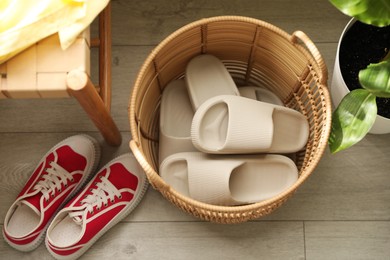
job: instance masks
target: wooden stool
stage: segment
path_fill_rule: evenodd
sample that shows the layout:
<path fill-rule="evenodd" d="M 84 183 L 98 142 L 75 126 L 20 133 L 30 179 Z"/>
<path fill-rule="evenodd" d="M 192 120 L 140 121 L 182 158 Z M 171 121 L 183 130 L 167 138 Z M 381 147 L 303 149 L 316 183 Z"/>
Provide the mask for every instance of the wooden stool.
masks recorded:
<path fill-rule="evenodd" d="M 6 62 L 0 65 L 0 99 L 5 98 L 17 99 L 26 98 L 54 98 L 75 97 L 99 130 L 108 144 L 118 146 L 121 142 L 121 135 L 110 114 L 111 100 L 111 6 L 109 2 L 107 6 L 99 15 L 99 38 L 90 40 L 89 28 L 77 38 L 75 42 L 64 52 L 61 48 L 57 34 L 47 37 Z M 99 47 L 99 85 L 95 86 L 90 79 L 90 47 Z"/>

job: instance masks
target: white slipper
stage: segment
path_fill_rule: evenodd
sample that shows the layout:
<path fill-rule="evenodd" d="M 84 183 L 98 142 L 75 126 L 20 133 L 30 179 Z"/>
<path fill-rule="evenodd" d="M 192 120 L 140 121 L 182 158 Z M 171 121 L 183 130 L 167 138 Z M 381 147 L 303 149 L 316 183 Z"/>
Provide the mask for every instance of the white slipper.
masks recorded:
<path fill-rule="evenodd" d="M 160 110 L 160 122 L 159 145 L 159 159 L 160 163 L 168 156 L 174 153 L 192 151 L 196 151 L 192 143 L 190 133 L 192 120 L 194 113 L 190 103 L 184 79 L 176 80 L 169 83 L 164 90 L 162 96 Z"/>
<path fill-rule="evenodd" d="M 309 133 L 309 126 L 306 118 L 299 112 L 289 108 L 270 104 L 242 97 L 229 95 L 222 95 L 210 99 L 203 103 L 195 113 L 192 123 L 191 131 L 192 141 L 195 147 L 202 152 L 211 153 L 231 154 L 244 153 L 261 153 L 265 152 L 274 153 L 290 153 L 299 151 L 306 145 Z"/>
<path fill-rule="evenodd" d="M 271 198 L 284 191 L 293 185 L 298 178 L 298 171 L 295 164 L 287 157 L 280 155 L 272 155 L 268 154 L 258 155 L 216 155 L 206 154 L 199 152 L 191 152 L 189 153 L 180 153 L 172 155 L 166 158 L 160 166 L 160 173 L 162 178 L 174 189 L 181 194 L 202 202 L 217 205 L 240 205 L 254 203 Z"/>
<path fill-rule="evenodd" d="M 238 89 L 240 93 L 240 97 L 241 96 L 268 103 L 276 105 L 284 106 L 284 105 L 280 98 L 272 92 L 264 88 L 253 86 L 246 86 L 242 87 L 239 87 Z"/>
<path fill-rule="evenodd" d="M 186 67 L 185 76 L 189 95 L 194 111 L 205 101 L 212 97 L 219 95 L 240 95 L 235 83 L 233 79 L 224 65 L 219 59 L 211 55 L 205 54 L 197 56 L 190 61 Z"/>

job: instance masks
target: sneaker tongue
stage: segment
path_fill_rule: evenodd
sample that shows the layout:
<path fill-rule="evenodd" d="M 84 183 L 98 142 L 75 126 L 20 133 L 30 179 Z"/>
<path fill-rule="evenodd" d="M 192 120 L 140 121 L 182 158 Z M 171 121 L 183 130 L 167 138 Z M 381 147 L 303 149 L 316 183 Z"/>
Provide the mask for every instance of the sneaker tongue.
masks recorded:
<path fill-rule="evenodd" d="M 33 196 L 32 196 L 20 201 L 20 203 L 25 205 L 29 207 L 31 209 L 39 216 L 41 215 L 40 206 L 40 199 L 41 197 L 39 193 Z"/>
<path fill-rule="evenodd" d="M 82 225 L 83 223 L 83 218 L 85 217 L 83 216 L 87 214 L 87 210 L 85 206 L 83 209 L 77 210 L 73 210 L 69 212 L 68 211 L 68 216 L 78 225 Z"/>

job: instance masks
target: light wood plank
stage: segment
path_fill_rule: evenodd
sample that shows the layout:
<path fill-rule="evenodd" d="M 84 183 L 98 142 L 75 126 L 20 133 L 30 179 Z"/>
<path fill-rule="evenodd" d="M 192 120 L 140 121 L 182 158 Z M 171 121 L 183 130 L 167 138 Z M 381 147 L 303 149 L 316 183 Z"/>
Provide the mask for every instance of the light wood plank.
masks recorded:
<path fill-rule="evenodd" d="M 270 222 L 248 223 L 237 225 L 224 225 L 201 222 L 178 223 L 172 222 L 160 223 L 119 223 L 94 244 L 81 259 L 178 259 L 194 260 L 199 258 L 208 259 L 304 259 L 303 223 L 299 222 Z M 27 257 L 31 259 L 49 259 L 49 254 L 42 245 L 36 250 L 28 254 L 24 254 L 11 249 L 3 240 L 0 244 L 0 255 L 13 259 Z"/>
<path fill-rule="evenodd" d="M 37 48 L 35 44 L 24 51 L 20 53 L 7 62 L 6 66 L 7 70 L 7 75 L 6 82 L 4 90 L 11 98 L 39 98 L 39 93 L 38 93 L 36 84 L 37 78 L 36 72 L 37 56 Z"/>
<path fill-rule="evenodd" d="M 313 174 L 286 206 L 274 215 L 272 217 L 277 219 L 282 216 L 287 216 L 291 219 L 322 220 L 389 220 L 390 212 L 390 206 L 388 202 L 390 197 L 389 168 L 390 164 L 388 160 L 388 155 L 390 151 L 390 142 L 389 135 L 368 135 L 362 142 L 346 151 L 333 155 L 326 153 L 318 167 Z"/>
<path fill-rule="evenodd" d="M 334 259 L 332 260 L 345 259 L 360 259 L 364 260 L 368 259 L 385 260 L 389 259 L 390 253 L 390 221 L 378 222 L 357 221 L 339 222 L 310 222 L 305 222 L 306 259 L 311 260 Z"/>
<path fill-rule="evenodd" d="M 289 219 L 322 220 L 389 220 L 390 212 L 390 193 L 389 170 L 390 163 L 388 159 L 388 155 L 390 151 L 390 140 L 389 135 L 369 135 L 356 146 L 332 156 L 329 152 L 325 154 L 321 162 L 310 178 L 300 188 L 296 195 L 278 211 L 272 215 L 271 219 Z"/>
<path fill-rule="evenodd" d="M 121 0 L 112 2 L 112 8 L 116 15 L 112 16 L 113 22 L 113 45 L 156 45 L 163 39 L 170 34 L 181 27 L 194 21 L 207 17 L 225 15 L 237 15 L 253 17 L 273 24 L 290 33 L 296 30 L 301 30 L 307 33 L 315 42 L 336 42 L 342 30 L 349 19 L 348 17 L 342 14 L 327 1 L 319 0 L 311 0 L 313 1 L 301 0 L 290 1 L 282 0 L 264 0 L 260 1 L 256 0 L 233 0 L 227 1 L 221 0 L 205 1 L 207 0 L 193 1 L 179 0 L 169 1 L 171 0 L 134 1 Z"/>

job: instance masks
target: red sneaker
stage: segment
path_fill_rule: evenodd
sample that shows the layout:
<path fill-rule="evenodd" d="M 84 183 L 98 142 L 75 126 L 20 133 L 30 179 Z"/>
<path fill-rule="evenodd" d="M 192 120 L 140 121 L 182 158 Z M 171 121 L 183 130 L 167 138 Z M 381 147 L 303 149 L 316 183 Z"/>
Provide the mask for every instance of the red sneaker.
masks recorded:
<path fill-rule="evenodd" d="M 46 230 L 51 220 L 58 211 L 73 195 L 77 193 L 90 178 L 91 174 L 95 171 L 100 159 L 100 148 L 96 140 L 91 137 L 83 135 L 75 135 L 64 140 L 52 148 L 41 160 L 14 203 L 11 206 L 6 215 L 3 228 L 3 235 L 8 244 L 18 250 L 27 252 L 35 249 L 42 242 Z"/>
<path fill-rule="evenodd" d="M 125 217 L 138 205 L 147 189 L 148 183 L 145 175 L 137 162 L 133 156 L 129 154 L 125 154 L 113 160 L 103 167 L 85 188 L 60 211 L 54 218 L 48 229 L 45 242 L 48 250 L 56 259 L 74 259 L 80 257 L 101 236 Z"/>

